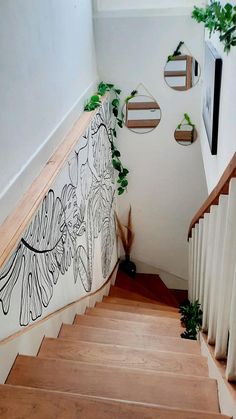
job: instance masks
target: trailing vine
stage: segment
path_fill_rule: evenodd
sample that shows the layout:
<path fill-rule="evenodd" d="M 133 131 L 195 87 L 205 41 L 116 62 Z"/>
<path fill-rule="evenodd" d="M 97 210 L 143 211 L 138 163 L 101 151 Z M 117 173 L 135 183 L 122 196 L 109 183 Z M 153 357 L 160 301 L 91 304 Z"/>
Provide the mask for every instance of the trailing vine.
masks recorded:
<path fill-rule="evenodd" d="M 200 23 L 203 22 L 205 27 L 210 31 L 210 37 L 212 33 L 219 32 L 219 37 L 220 41 L 224 44 L 224 51 L 229 53 L 231 47 L 236 46 L 236 7 L 227 2 L 223 7 L 219 1 L 215 1 L 211 0 L 210 4 L 204 8 L 200 8 L 195 6 L 191 17 Z"/>
<path fill-rule="evenodd" d="M 92 95 L 84 108 L 85 111 L 92 111 L 98 108 L 101 104 L 101 97 L 105 95 L 109 91 L 112 95 L 112 99 L 111 104 L 114 117 L 114 123 L 109 132 L 109 138 L 111 147 L 112 155 L 112 164 L 114 168 L 118 171 L 118 180 L 117 178 L 118 186 L 118 196 L 124 193 L 128 185 L 127 176 L 129 172 L 127 168 L 124 167 L 120 159 L 121 155 L 120 152 L 116 146 L 115 141 L 117 138 L 117 126 L 121 128 L 123 127 L 123 114 L 120 108 L 120 98 L 121 90 L 117 88 L 112 84 L 108 83 L 100 82 L 97 90 L 96 94 Z"/>

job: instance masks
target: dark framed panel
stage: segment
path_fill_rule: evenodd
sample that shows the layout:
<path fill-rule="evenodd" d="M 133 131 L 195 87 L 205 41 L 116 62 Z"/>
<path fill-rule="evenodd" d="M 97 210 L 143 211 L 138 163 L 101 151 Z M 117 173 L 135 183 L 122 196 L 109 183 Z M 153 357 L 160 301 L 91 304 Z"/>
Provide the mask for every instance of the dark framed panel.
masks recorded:
<path fill-rule="evenodd" d="M 217 155 L 218 131 L 219 118 L 220 98 L 221 83 L 222 69 L 222 60 L 218 53 L 212 44 L 208 41 L 205 45 L 205 64 L 204 68 L 203 89 L 203 118 L 208 140 L 212 155 Z"/>

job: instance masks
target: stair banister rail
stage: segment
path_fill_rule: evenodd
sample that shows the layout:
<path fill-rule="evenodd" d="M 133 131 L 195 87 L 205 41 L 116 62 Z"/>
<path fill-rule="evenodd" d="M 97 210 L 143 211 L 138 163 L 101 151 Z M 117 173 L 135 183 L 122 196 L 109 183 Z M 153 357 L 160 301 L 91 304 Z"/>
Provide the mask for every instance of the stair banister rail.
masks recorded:
<path fill-rule="evenodd" d="M 229 381 L 236 381 L 236 329 L 235 325 L 236 313 L 236 153 L 235 153 L 216 186 L 193 218 L 190 225 L 188 233 L 189 251 L 189 297 L 191 301 L 198 300 L 201 304 L 203 311 L 203 332 L 207 334 L 207 343 L 214 346 L 214 355 L 217 360 L 226 360 L 225 378 Z"/>

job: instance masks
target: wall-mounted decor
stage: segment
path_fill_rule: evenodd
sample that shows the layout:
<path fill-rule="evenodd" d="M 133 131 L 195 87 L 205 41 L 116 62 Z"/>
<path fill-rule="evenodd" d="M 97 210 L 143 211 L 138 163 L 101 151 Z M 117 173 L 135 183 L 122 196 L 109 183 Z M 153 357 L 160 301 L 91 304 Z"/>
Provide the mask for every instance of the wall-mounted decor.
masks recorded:
<path fill-rule="evenodd" d="M 180 91 L 185 91 L 190 89 L 198 83 L 200 75 L 200 67 L 197 61 L 189 52 L 184 46 L 184 42 L 181 41 L 172 55 L 169 55 L 167 61 L 164 72 L 164 77 L 166 82 L 168 86 L 175 90 Z"/>
<path fill-rule="evenodd" d="M 217 51 L 210 42 L 206 42 L 205 49 L 205 60 L 204 73 L 203 84 L 204 82 L 203 91 L 203 118 L 210 147 L 212 155 L 217 155 L 218 128 L 219 118 L 220 94 L 221 85 L 222 65 L 222 60 Z"/>
<path fill-rule="evenodd" d="M 124 123 L 127 128 L 136 133 L 140 134 L 144 134 L 154 130 L 159 124 L 161 119 L 161 110 L 159 105 L 153 96 L 148 93 L 142 84 L 138 85 L 144 88 L 138 88 L 132 91 L 130 95 L 125 99 L 125 103 L 123 109 L 123 113 Z"/>
<path fill-rule="evenodd" d="M 178 125 L 175 131 L 174 136 L 175 139 L 178 144 L 185 146 L 191 145 L 197 138 L 197 132 L 195 126 L 192 122 L 189 115 L 185 112 L 184 117 L 182 120 Z"/>

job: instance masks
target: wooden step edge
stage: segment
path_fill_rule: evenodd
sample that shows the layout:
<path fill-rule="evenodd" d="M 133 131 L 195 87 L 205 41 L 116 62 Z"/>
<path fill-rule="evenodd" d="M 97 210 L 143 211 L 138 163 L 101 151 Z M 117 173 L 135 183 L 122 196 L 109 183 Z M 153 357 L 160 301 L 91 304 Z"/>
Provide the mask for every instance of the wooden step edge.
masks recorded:
<path fill-rule="evenodd" d="M 144 314 L 155 317 L 167 317 L 179 319 L 180 315 L 176 312 L 169 311 L 164 309 L 157 309 L 159 308 L 154 309 L 142 307 L 138 306 L 119 303 L 114 303 L 107 301 L 103 301 L 101 302 L 97 302 L 94 306 L 99 308 L 99 307 L 107 309 L 111 309 L 117 311 L 132 312 L 130 313 Z"/>
<path fill-rule="evenodd" d="M 131 347 L 124 344 L 110 344 L 99 342 L 93 342 L 79 339 L 79 343 L 83 345 L 87 344 L 89 346 L 97 346 L 110 348 L 114 348 L 130 350 L 131 354 L 133 350 L 140 352 L 147 352 L 149 356 L 153 353 L 166 353 L 170 356 L 173 355 L 179 357 L 192 358 L 196 361 L 202 359 L 203 359 L 207 368 L 207 356 L 201 355 L 201 353 L 197 354 L 185 353 L 173 351 L 163 350 L 151 348 L 142 348 L 136 347 L 138 348 Z M 58 342 L 59 345 L 64 342 L 78 347 L 78 343 L 74 342 L 76 341 L 65 337 L 56 338 L 50 337 L 45 337 L 41 343 L 39 350 L 36 356 L 42 357 L 41 356 L 40 352 L 42 352 L 44 346 L 47 345 L 47 342 Z"/>
<path fill-rule="evenodd" d="M 89 342 L 97 342 L 94 340 L 86 340 L 86 336 L 82 339 L 80 336 L 76 336 L 77 331 L 81 329 L 85 331 L 94 333 L 96 335 L 100 333 L 105 333 L 109 334 L 114 333 L 118 335 L 124 336 L 124 339 L 128 337 L 135 338 L 136 336 L 145 339 L 150 339 L 154 335 L 142 333 L 138 334 L 135 332 L 124 330 L 116 330 L 118 329 L 113 330 L 100 327 L 85 325 L 77 323 L 71 325 L 63 324 L 57 338 L 61 339 L 65 338 L 66 339 Z M 185 346 L 185 350 L 177 352 L 179 353 L 188 354 L 193 354 L 200 355 L 201 353 L 200 345 L 197 341 L 182 339 L 181 337 L 163 336 L 158 336 L 158 339 L 168 340 L 170 344 L 172 339 L 172 345 L 176 345 L 177 339 L 181 345 Z M 63 338 L 63 329 L 70 327 L 71 337 L 69 334 Z M 100 342 L 108 345 L 113 344 L 112 342 Z M 135 346 L 128 344 L 125 346 L 132 348 Z M 141 350 L 144 347 L 140 346 Z M 146 349 L 145 345 L 144 349 Z M 157 338 L 157 336 L 154 337 Z M 168 349 L 165 350 L 168 351 Z"/>
<path fill-rule="evenodd" d="M 112 295 L 113 291 L 115 293 L 122 294 L 123 297 L 121 298 L 127 298 L 126 296 L 128 295 L 131 300 L 148 302 L 151 303 L 155 304 L 156 303 L 163 305 L 164 305 L 164 303 L 160 301 L 155 300 L 147 297 L 142 296 L 141 294 L 130 291 L 116 285 L 111 285 L 110 290 L 110 296 L 114 296 Z"/>
<path fill-rule="evenodd" d="M 161 304 L 157 302 L 155 303 L 151 303 L 125 298 L 110 296 L 104 296 L 102 301 L 104 302 L 108 302 L 114 304 L 122 304 L 134 306 L 134 307 L 147 308 L 155 310 L 163 310 L 172 312 L 176 313 L 179 313 L 179 310 L 176 308 L 163 303 Z"/>
<path fill-rule="evenodd" d="M 126 374 L 138 373 L 141 375 L 147 375 L 151 374 L 158 378 L 164 377 L 167 378 L 176 378 L 182 380 L 186 380 L 197 381 L 200 383 L 203 381 L 217 384 L 217 380 L 208 376 L 197 376 L 189 374 L 180 374 L 169 372 L 162 371 L 158 371 L 151 369 L 130 368 L 125 365 L 109 365 L 107 366 L 103 364 L 97 363 L 93 363 L 81 361 L 77 361 L 50 357 L 51 358 L 27 355 L 22 355 L 18 354 L 13 364 L 10 372 L 4 384 L 11 384 L 11 375 L 16 374 L 18 369 L 17 366 L 18 362 L 30 362 L 37 359 L 38 361 L 43 363 L 44 361 L 52 363 L 53 365 L 56 363 L 65 365 L 71 365 L 92 368 L 98 368 L 104 371 L 104 377 L 107 370 L 113 370 L 114 372 L 125 371 L 128 373 Z M 17 382 L 13 384 L 18 386 Z"/>
<path fill-rule="evenodd" d="M 97 312 L 97 317 L 103 317 L 110 316 L 114 315 L 114 318 L 118 320 L 120 315 L 120 320 L 122 320 L 122 319 L 123 314 L 125 317 L 126 315 L 131 316 L 127 319 L 128 320 L 124 319 L 123 320 L 128 321 L 131 321 L 138 323 L 143 322 L 141 323 L 146 323 L 155 324 L 163 322 L 163 323 L 168 322 L 173 325 L 175 325 L 181 327 L 181 324 L 178 318 L 172 318 L 167 316 L 163 316 L 153 315 L 141 313 L 118 310 L 116 310 L 111 307 L 103 308 L 105 307 L 96 306 L 94 307 L 87 307 L 85 311 L 85 315 L 90 315 L 95 314 L 95 316 Z M 132 315 L 133 316 L 135 317 L 130 320 Z"/>
<path fill-rule="evenodd" d="M 177 328 L 176 332 L 179 333 L 175 336 L 171 336 L 176 338 L 180 338 L 180 335 L 184 329 L 181 326 L 179 322 L 175 319 L 163 317 L 156 319 L 148 321 L 144 319 L 133 318 L 131 319 L 124 319 L 112 314 L 118 312 L 113 312 L 110 310 L 106 311 L 110 313 L 101 313 L 101 309 L 87 309 L 85 314 L 81 315 L 80 314 L 76 315 L 74 321 L 73 325 L 81 324 L 81 319 L 89 319 L 85 321 L 93 321 L 97 322 L 97 325 L 92 327 L 100 327 L 99 323 L 105 322 L 114 323 L 114 330 L 120 330 L 120 328 L 116 329 L 115 328 L 116 325 L 122 326 L 122 323 L 131 327 L 134 326 L 138 328 L 135 331 L 137 334 L 141 326 L 147 329 L 151 327 L 155 329 L 155 334 L 158 335 L 158 325 L 168 323 L 170 325 Z M 152 335 L 154 334 L 154 330 L 153 332 L 147 332 L 144 334 Z M 106 327 L 108 331 L 111 327 Z M 135 314 L 133 313 L 125 313 L 128 314 Z M 166 336 L 170 336 L 167 333 Z"/>
<path fill-rule="evenodd" d="M 115 419 L 135 419 L 140 417 L 148 419 L 180 419 L 230 419 L 230 417 L 219 413 L 200 411 L 162 406 L 163 405 L 147 405 L 143 403 L 123 401 L 119 401 L 112 399 L 99 398 L 95 396 L 91 396 L 61 392 L 56 390 L 45 390 L 43 389 L 5 384 L 0 386 L 0 410 L 2 407 L 2 413 L 1 417 L 4 419 L 10 419 L 9 414 L 9 408 L 7 404 L 5 408 L 3 404 L 8 392 L 9 396 L 9 402 L 11 413 L 11 419 L 18 419 L 22 411 L 22 405 L 26 404 L 26 410 L 22 413 L 28 417 L 32 417 L 32 410 L 34 410 L 34 419 L 42 419 L 42 416 L 35 416 L 37 411 L 41 409 L 45 419 L 51 419 L 53 413 L 52 407 L 56 406 L 56 413 L 59 405 L 60 419 L 68 419 L 68 413 L 75 408 L 75 415 L 78 415 L 78 405 L 87 404 L 95 408 L 97 419 L 109 419 L 113 416 Z M 84 412 L 80 410 L 80 419 L 86 419 L 88 415 L 82 416 Z M 51 405 L 51 409 L 44 410 L 44 403 Z M 12 412 L 13 404 L 16 408 L 15 412 Z M 107 410 L 111 409 L 116 416 Z M 72 419 L 76 419 L 78 417 L 73 415 Z M 64 408 L 65 416 L 62 412 L 62 408 Z M 104 416 L 107 413 L 112 416 Z M 69 404 L 66 408 L 64 403 Z M 12 413 L 16 413 L 16 415 L 12 416 Z M 133 411 L 135 416 L 132 415 Z"/>

